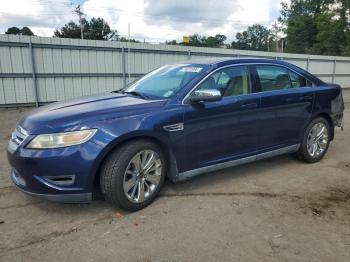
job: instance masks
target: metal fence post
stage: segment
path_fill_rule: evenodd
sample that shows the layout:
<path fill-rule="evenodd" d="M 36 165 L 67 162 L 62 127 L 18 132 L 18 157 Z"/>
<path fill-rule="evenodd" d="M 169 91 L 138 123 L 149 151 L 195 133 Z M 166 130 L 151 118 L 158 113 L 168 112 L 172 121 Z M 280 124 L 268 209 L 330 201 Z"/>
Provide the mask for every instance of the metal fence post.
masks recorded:
<path fill-rule="evenodd" d="M 310 57 L 308 57 L 307 60 L 307 65 L 306 70 L 309 71 L 310 59 Z"/>
<path fill-rule="evenodd" d="M 332 80 L 333 85 L 335 81 L 335 76 L 336 68 L 337 60 L 335 59 L 334 58 L 333 65 Z"/>
<path fill-rule="evenodd" d="M 122 49 L 122 68 L 123 84 L 124 89 L 126 86 L 126 66 L 125 55 L 125 51 L 123 46 Z"/>
<path fill-rule="evenodd" d="M 39 105 L 39 101 L 37 85 L 36 77 L 35 64 L 34 54 L 33 49 L 32 43 L 33 42 L 29 41 L 28 45 L 30 52 L 31 59 L 32 71 L 32 79 L 34 91 L 35 103 L 36 107 L 40 106 Z"/>

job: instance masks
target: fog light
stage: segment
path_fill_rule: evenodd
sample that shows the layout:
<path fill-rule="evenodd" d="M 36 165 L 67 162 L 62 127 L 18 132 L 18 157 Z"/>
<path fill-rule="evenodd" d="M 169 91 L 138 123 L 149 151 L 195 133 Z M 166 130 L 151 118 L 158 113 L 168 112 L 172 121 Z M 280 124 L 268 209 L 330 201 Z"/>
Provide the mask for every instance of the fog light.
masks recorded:
<path fill-rule="evenodd" d="M 67 175 L 63 176 L 45 176 L 44 179 L 48 182 L 54 185 L 61 186 L 66 186 L 73 185 L 75 181 L 75 175 Z"/>

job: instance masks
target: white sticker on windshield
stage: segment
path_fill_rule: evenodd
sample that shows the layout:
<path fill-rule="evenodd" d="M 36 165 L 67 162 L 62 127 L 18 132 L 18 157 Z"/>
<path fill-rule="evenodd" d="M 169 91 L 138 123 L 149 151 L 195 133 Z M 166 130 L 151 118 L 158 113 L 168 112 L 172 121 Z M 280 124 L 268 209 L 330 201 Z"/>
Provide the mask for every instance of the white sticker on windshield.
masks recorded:
<path fill-rule="evenodd" d="M 180 70 L 182 72 L 189 72 L 198 73 L 203 69 L 200 67 L 185 67 Z"/>
<path fill-rule="evenodd" d="M 170 97 L 173 93 L 174 92 L 170 90 L 168 91 L 162 96 L 166 97 Z"/>

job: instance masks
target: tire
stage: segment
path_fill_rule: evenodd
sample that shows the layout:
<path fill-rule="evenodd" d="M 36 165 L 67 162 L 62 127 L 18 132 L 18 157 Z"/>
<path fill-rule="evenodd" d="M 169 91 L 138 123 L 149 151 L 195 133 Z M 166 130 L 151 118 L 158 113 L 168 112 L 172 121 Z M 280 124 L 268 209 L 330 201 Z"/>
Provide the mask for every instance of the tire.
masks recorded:
<path fill-rule="evenodd" d="M 303 136 L 301 145 L 296 155 L 301 160 L 308 163 L 314 163 L 320 161 L 324 156 L 327 152 L 330 143 L 330 139 L 331 131 L 329 123 L 326 119 L 321 117 L 317 117 L 310 122 L 307 127 L 305 131 Z M 321 133 L 321 129 L 325 131 L 322 137 L 317 136 L 317 132 Z M 318 140 L 317 137 L 321 137 Z M 313 154 L 314 149 L 315 153 Z"/>
<path fill-rule="evenodd" d="M 100 180 L 101 192 L 107 200 L 127 211 L 136 211 L 146 207 L 152 202 L 158 194 L 164 182 L 166 171 L 166 163 L 164 155 L 160 147 L 152 142 L 145 140 L 136 140 L 125 144 L 115 150 L 107 157 L 101 168 Z"/>

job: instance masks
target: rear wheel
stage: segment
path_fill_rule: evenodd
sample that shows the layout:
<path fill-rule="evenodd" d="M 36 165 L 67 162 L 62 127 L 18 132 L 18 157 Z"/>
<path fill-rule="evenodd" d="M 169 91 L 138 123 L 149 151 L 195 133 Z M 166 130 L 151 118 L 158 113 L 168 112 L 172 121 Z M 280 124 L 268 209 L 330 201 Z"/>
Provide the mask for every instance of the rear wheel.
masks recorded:
<path fill-rule="evenodd" d="M 159 192 L 164 181 L 165 175 L 166 165 L 162 150 L 155 144 L 146 140 L 137 140 L 124 145 L 112 153 L 106 160 L 102 167 L 100 180 L 101 190 L 106 199 L 129 211 L 135 211 L 144 208 L 153 201 Z"/>
<path fill-rule="evenodd" d="M 305 131 L 302 143 L 297 154 L 298 158 L 306 162 L 311 163 L 320 161 L 326 153 L 328 149 L 330 141 L 330 126 L 327 120 L 321 117 L 316 118 L 310 122 Z"/>

